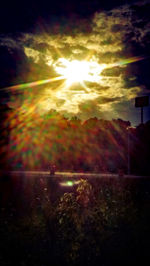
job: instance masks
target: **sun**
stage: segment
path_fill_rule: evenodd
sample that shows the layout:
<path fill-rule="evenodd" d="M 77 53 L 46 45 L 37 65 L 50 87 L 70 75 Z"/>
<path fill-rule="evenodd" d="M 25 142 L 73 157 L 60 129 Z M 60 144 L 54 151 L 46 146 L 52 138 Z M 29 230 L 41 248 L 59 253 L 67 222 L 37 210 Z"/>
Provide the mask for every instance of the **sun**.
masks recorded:
<path fill-rule="evenodd" d="M 88 79 L 90 69 L 89 68 L 89 64 L 85 61 L 79 61 L 77 60 L 69 61 L 63 58 L 59 60 L 59 63 L 57 67 L 56 65 L 56 70 L 59 74 L 63 75 L 66 80 L 68 85 L 71 85 L 72 83 L 81 82 Z"/>
<path fill-rule="evenodd" d="M 84 61 L 74 60 L 70 61 L 66 59 L 62 58 L 60 58 L 57 62 L 55 66 L 55 69 L 57 73 L 63 76 L 66 80 L 66 84 L 69 86 L 73 84 L 74 83 L 81 83 L 84 81 L 98 82 L 101 78 L 100 74 L 105 67 L 105 64 L 101 65 L 96 62 L 92 61 L 88 61 L 82 60 Z"/>

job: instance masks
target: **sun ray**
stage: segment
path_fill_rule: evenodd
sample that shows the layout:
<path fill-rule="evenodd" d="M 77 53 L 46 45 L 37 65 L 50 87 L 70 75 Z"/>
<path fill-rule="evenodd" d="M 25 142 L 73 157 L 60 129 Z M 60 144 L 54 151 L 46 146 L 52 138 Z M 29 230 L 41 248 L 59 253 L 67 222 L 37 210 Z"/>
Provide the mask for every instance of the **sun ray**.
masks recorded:
<path fill-rule="evenodd" d="M 52 78 L 34 81 L 32 82 L 15 85 L 1 89 L 1 91 L 15 92 L 21 90 L 24 97 L 20 98 L 14 98 L 12 92 L 12 98 L 10 98 L 9 105 L 16 108 L 19 112 L 25 115 L 30 115 L 38 110 L 39 112 L 43 111 L 50 110 L 50 108 L 55 108 L 58 110 L 68 110 L 68 108 L 74 108 L 77 110 L 80 103 L 86 100 L 95 99 L 100 96 L 100 90 L 96 91 L 91 88 L 93 87 L 87 86 L 86 82 L 93 83 L 97 83 L 97 84 L 105 87 L 106 83 L 109 83 L 109 80 L 114 80 L 117 78 L 115 77 L 104 76 L 100 73 L 105 69 L 113 67 L 125 65 L 145 59 L 146 57 L 142 56 L 138 56 L 125 59 L 121 61 L 111 64 L 101 64 L 96 61 L 92 61 L 92 58 L 88 61 L 84 60 L 82 61 L 74 60 L 70 61 L 64 58 L 59 58 L 53 66 L 55 70 L 59 75 L 59 76 Z M 33 92 L 25 91 L 25 89 L 29 88 L 33 88 L 37 86 L 44 85 L 55 82 L 61 80 L 63 81 L 55 87 L 55 90 L 52 90 L 50 85 L 43 90 L 36 93 L 36 98 Z M 56 103 L 60 101 L 64 102 L 58 107 Z"/>
<path fill-rule="evenodd" d="M 55 65 L 55 69 L 61 76 L 56 77 L 48 79 L 40 80 L 27 83 L 19 84 L 3 88 L 1 88 L 1 91 L 7 91 L 25 89 L 31 87 L 39 86 L 42 85 L 54 82 L 60 80 L 67 80 L 66 85 L 71 85 L 72 83 L 79 82 L 83 85 L 83 81 L 86 81 L 97 82 L 101 79 L 100 75 L 103 69 L 118 66 L 125 65 L 146 59 L 146 57 L 142 56 L 136 56 L 138 57 L 133 57 L 111 64 L 98 64 L 97 62 L 89 61 L 80 61 L 76 60 L 70 61 L 66 59 L 62 58 L 61 57 Z"/>
<path fill-rule="evenodd" d="M 70 61 L 64 58 L 58 58 L 60 59 L 56 62 L 55 67 L 56 72 L 61 75 L 66 79 L 66 86 L 70 86 L 74 83 L 80 83 L 80 84 L 85 81 L 98 82 L 100 81 L 101 77 L 101 75 L 100 75 L 103 69 L 106 68 L 106 64 L 99 64 L 98 62 L 90 60 L 91 61 L 81 60 L 83 61 L 75 60 Z"/>
<path fill-rule="evenodd" d="M 121 61 L 117 62 L 111 65 L 115 67 L 116 66 L 126 65 L 132 63 L 140 61 L 145 59 L 148 57 L 142 56 L 135 56 L 137 57 L 133 57 L 125 59 Z"/>
<path fill-rule="evenodd" d="M 32 82 L 20 84 L 11 86 L 4 88 L 1 89 L 1 91 L 7 91 L 25 89 L 31 87 L 33 87 L 46 84 L 49 83 L 55 82 L 56 81 L 65 79 L 65 77 L 63 76 L 57 76 L 59 77 L 49 78 L 51 79 L 40 80 Z"/>

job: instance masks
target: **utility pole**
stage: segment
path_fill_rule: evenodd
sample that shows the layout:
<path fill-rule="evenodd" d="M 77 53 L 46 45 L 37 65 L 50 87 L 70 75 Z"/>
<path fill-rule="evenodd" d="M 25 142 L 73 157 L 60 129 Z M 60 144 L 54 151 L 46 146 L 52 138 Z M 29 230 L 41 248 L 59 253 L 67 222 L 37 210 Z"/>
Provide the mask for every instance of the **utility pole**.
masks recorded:
<path fill-rule="evenodd" d="M 131 173 L 131 159 L 130 155 L 131 149 L 131 138 L 132 134 L 131 136 L 131 130 L 135 129 L 135 127 L 129 126 L 127 128 L 127 174 L 130 175 Z"/>
<path fill-rule="evenodd" d="M 141 124 L 143 124 L 143 107 L 145 107 L 149 105 L 149 96 L 144 96 L 140 97 L 136 97 L 135 100 L 135 107 L 140 107 L 141 109 Z"/>
<path fill-rule="evenodd" d="M 143 107 L 141 107 L 141 124 L 143 124 Z"/>
<path fill-rule="evenodd" d="M 130 175 L 130 141 L 129 130 L 129 126 L 127 129 L 127 174 Z"/>

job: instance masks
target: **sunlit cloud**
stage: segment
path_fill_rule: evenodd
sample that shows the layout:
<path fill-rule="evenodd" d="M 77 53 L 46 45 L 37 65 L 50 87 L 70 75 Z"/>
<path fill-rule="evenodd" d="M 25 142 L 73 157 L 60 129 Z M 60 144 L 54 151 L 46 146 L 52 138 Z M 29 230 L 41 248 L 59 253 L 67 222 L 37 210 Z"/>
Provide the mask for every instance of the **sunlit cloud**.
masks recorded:
<path fill-rule="evenodd" d="M 150 32 L 149 22 L 146 18 L 140 17 L 138 11 L 143 4 L 139 3 L 134 6 L 125 5 L 109 11 L 97 12 L 90 21 L 84 22 L 90 25 L 90 31 L 84 32 L 79 28 L 75 35 L 69 30 L 64 33 L 58 32 L 55 34 L 42 33 L 34 34 L 23 34 L 15 40 L 8 38 L 1 38 L 1 45 L 5 45 L 11 49 L 22 49 L 25 57 L 27 66 L 29 66 L 29 70 L 25 74 L 23 68 L 22 73 L 25 83 L 15 85 L 10 88 L 6 88 L 12 92 L 19 91 L 23 94 L 23 97 L 13 95 L 10 99 L 11 106 L 19 105 L 20 100 L 20 109 L 29 109 L 29 104 L 31 109 L 42 113 L 54 109 L 60 112 L 79 115 L 81 111 L 81 106 L 89 102 L 94 104 L 98 114 L 102 117 L 106 110 L 111 119 L 113 114 L 119 117 L 118 109 L 115 110 L 115 104 L 127 102 L 132 100 L 143 91 L 144 84 L 137 82 L 137 73 L 132 73 L 131 69 L 133 64 L 141 60 L 146 60 L 142 54 L 134 53 L 132 49 L 132 42 L 139 47 L 144 47 L 147 43 Z M 92 115 L 88 108 L 84 117 L 88 118 Z M 29 82 L 31 78 L 33 82 Z"/>
<path fill-rule="evenodd" d="M 55 67 L 56 72 L 57 72 L 65 77 L 67 82 L 66 83 L 68 86 L 76 82 L 81 82 L 85 81 L 96 82 L 98 83 L 100 81 L 101 77 L 100 75 L 102 71 L 106 66 L 105 64 L 99 64 L 95 61 L 89 61 L 83 60 L 85 61 L 74 60 L 70 61 L 64 58 L 61 58 L 56 62 Z"/>

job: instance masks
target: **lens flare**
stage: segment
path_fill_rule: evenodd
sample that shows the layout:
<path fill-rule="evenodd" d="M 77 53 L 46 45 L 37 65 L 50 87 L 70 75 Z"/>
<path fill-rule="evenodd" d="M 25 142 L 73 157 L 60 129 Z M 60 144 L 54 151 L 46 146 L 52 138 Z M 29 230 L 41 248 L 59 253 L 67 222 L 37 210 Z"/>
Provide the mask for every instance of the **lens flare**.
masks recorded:
<path fill-rule="evenodd" d="M 63 76 L 66 80 L 66 85 L 70 86 L 71 85 L 74 83 L 82 83 L 83 81 L 98 82 L 100 81 L 101 77 L 100 75 L 102 71 L 106 66 L 106 64 L 100 64 L 95 61 L 82 61 L 74 60 L 70 61 L 64 58 L 60 58 L 56 63 L 55 65 L 55 69 L 57 73 Z"/>
<path fill-rule="evenodd" d="M 146 59 L 146 57 L 142 56 L 136 56 L 138 57 L 133 57 L 126 59 L 123 60 L 116 63 L 112 64 L 112 66 L 118 66 L 125 65 L 136 62 Z"/>
<path fill-rule="evenodd" d="M 138 57 L 133 57 L 111 64 L 100 64 L 95 61 L 80 61 L 76 60 L 70 61 L 66 59 L 62 58 L 59 59 L 54 66 L 57 73 L 61 75 L 61 76 L 56 77 L 48 79 L 40 80 L 32 82 L 20 84 L 15 85 L 3 88 L 1 88 L 1 91 L 7 91 L 25 89 L 31 87 L 39 86 L 61 80 L 66 80 L 68 85 L 70 85 L 75 82 L 80 82 L 82 83 L 83 81 L 96 82 L 98 83 L 101 79 L 101 72 L 106 68 L 107 68 L 124 65 L 139 61 L 146 59 L 146 57 L 142 56 L 136 56 Z"/>
<path fill-rule="evenodd" d="M 141 56 L 121 60 L 112 64 L 100 64 L 96 61 L 70 61 L 63 58 L 59 59 L 54 66 L 55 70 L 59 74 L 57 77 L 26 83 L 16 85 L 1 89 L 1 91 L 6 91 L 10 92 L 10 101 L 13 106 L 12 110 L 9 112 L 8 117 L 5 122 L 7 129 L 8 125 L 12 132 L 9 137 L 8 158 L 8 162 L 18 167 L 22 166 L 25 169 L 38 169 L 39 165 L 46 168 L 47 167 L 47 163 L 51 158 L 55 161 L 64 160 L 66 163 L 66 170 L 70 163 L 73 165 L 73 157 L 78 158 L 78 162 L 83 159 L 82 163 L 88 160 L 90 165 L 92 160 L 90 152 L 92 148 L 97 155 L 97 162 L 99 159 L 99 150 L 97 144 L 93 145 L 95 137 L 93 133 L 93 141 L 88 141 L 88 136 L 82 139 L 81 147 L 76 151 L 74 151 L 74 147 L 78 146 L 78 140 L 82 131 L 75 130 L 78 124 L 76 123 L 71 126 L 69 131 L 69 123 L 67 119 L 63 118 L 59 115 L 68 111 L 72 113 L 72 114 L 80 111 L 79 106 L 83 103 L 87 103 L 84 107 L 83 111 L 88 112 L 88 102 L 102 96 L 107 99 L 119 93 L 115 87 L 111 89 L 111 82 L 108 80 L 115 77 L 101 76 L 103 69 L 112 67 L 125 65 L 145 59 L 145 57 Z M 98 87 L 97 84 L 84 84 L 84 80 L 97 83 L 104 86 L 104 89 L 107 86 L 106 90 L 101 90 L 101 86 Z M 119 148 L 117 140 L 112 136 L 108 134 L 108 138 L 111 139 L 114 145 Z M 77 90 L 75 86 L 66 86 L 78 81 L 81 85 Z M 48 86 L 37 93 L 37 86 L 46 85 L 49 84 Z M 107 158 L 107 154 L 102 146 L 102 157 Z M 16 95 L 12 94 L 17 90 L 22 93 Z M 68 186 L 72 186 L 72 182 L 68 181 Z M 58 85 L 56 81 L 62 81 L 61 84 Z M 86 150 L 87 143 L 89 143 L 89 149 Z M 47 101 L 50 107 L 46 109 Z M 108 105 L 106 102 L 106 110 L 108 109 Z M 53 110 L 52 112 L 47 112 L 47 110 Z M 95 106 L 99 103 L 95 101 Z M 104 108 L 101 103 L 101 109 Z M 54 111 L 60 111 L 60 114 Z M 90 131 L 95 133 L 94 129 Z M 72 156 L 72 150 L 75 156 Z M 31 91 L 27 89 L 31 87 Z M 41 110 L 45 110 L 42 114 Z M 73 185 L 76 184 L 73 180 Z M 94 86 L 97 86 L 95 90 Z M 113 84 L 115 85 L 115 80 Z"/>
<path fill-rule="evenodd" d="M 36 81 L 27 83 L 20 84 L 11 86 L 10 87 L 2 88 L 1 91 L 5 91 L 4 90 L 6 91 L 13 90 L 11 91 L 16 90 L 24 89 L 28 88 L 42 85 L 49 83 L 55 82 L 56 81 L 66 79 L 62 76 L 57 77 L 43 80 Z"/>
<path fill-rule="evenodd" d="M 69 185 L 69 187 L 73 186 L 75 182 L 69 180 L 69 181 L 64 182 L 60 182 L 61 187 L 62 186 L 64 186 L 68 187 Z"/>

